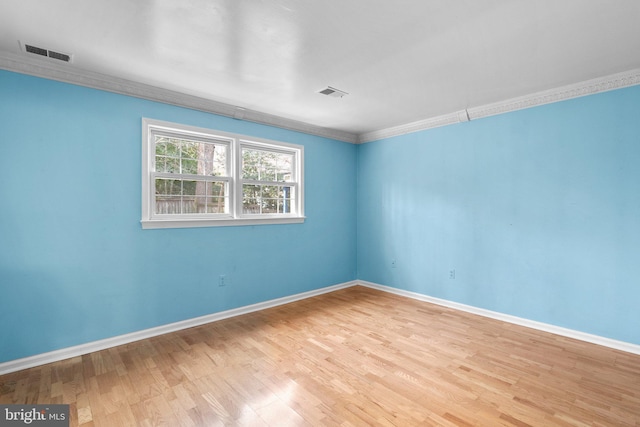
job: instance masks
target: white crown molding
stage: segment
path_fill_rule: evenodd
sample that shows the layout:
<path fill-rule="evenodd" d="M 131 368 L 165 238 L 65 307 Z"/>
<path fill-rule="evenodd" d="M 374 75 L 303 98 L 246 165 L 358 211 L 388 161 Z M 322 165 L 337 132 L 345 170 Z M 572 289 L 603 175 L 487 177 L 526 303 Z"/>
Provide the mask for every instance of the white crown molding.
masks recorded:
<path fill-rule="evenodd" d="M 69 64 L 59 64 L 48 59 L 32 58 L 6 52 L 0 52 L 0 69 L 11 71 L 145 99 L 193 109 L 233 118 L 282 128 L 350 143 L 364 143 L 421 131 L 547 104 L 640 84 L 640 69 L 636 69 L 502 101 L 442 115 L 370 132 L 355 134 L 335 129 L 320 127 L 306 123 L 198 97 L 138 82 L 131 81 L 77 68 Z"/>
<path fill-rule="evenodd" d="M 188 108 L 242 120 L 263 124 L 351 143 L 357 143 L 357 135 L 347 132 L 318 126 L 261 112 L 235 106 L 142 83 L 119 78 L 78 68 L 70 64 L 60 64 L 45 58 L 32 58 L 21 55 L 4 52 L 0 52 L 0 69 L 11 71 L 77 85 L 140 98 Z"/>
<path fill-rule="evenodd" d="M 640 69 L 637 69 L 629 71 L 615 74 L 536 93 L 479 107 L 471 108 L 467 109 L 471 120 L 528 108 L 557 102 L 589 95 L 632 86 L 640 84 Z"/>
<path fill-rule="evenodd" d="M 0 363 L 0 375 L 71 358 L 157 336 L 182 330 L 270 308 L 328 293 L 353 286 L 358 283 L 352 281 L 276 299 L 237 308 L 148 329 L 84 344 L 23 358 Z"/>
<path fill-rule="evenodd" d="M 361 280 L 357 280 L 357 284 L 363 286 L 382 291 L 387 292 L 417 300 L 426 302 L 485 317 L 558 335 L 587 342 L 630 353 L 640 355 L 640 345 L 616 340 L 566 328 L 509 315 L 463 304 L 433 297 L 418 293 L 395 288 Z"/>
<path fill-rule="evenodd" d="M 443 126 L 460 123 L 468 120 L 461 120 L 461 112 L 457 112 L 421 120 L 401 125 L 374 131 L 360 134 L 357 143 L 362 143 L 371 142 L 382 139 L 389 138 L 406 134 Z"/>
<path fill-rule="evenodd" d="M 365 133 L 358 135 L 358 143 L 364 143 L 448 125 L 455 124 L 477 119 L 562 101 L 640 84 L 640 69 L 632 70 L 540 92 L 481 106 L 470 108 L 454 113 L 447 114 L 402 125 Z"/>

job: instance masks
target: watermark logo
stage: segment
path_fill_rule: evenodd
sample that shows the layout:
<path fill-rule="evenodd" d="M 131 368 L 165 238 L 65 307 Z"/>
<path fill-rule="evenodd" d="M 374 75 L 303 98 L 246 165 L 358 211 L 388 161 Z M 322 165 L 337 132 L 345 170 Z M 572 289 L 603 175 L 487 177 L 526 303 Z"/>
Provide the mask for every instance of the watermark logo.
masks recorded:
<path fill-rule="evenodd" d="M 32 426 L 41 427 L 69 427 L 69 405 L 0 405 L 0 427 Z"/>

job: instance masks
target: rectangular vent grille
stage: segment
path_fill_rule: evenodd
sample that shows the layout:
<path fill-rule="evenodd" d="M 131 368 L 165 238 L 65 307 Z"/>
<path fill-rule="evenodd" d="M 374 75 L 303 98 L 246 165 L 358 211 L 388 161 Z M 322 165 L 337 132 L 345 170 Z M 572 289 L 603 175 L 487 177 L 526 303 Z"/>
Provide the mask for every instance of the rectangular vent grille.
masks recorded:
<path fill-rule="evenodd" d="M 48 51 L 45 49 L 44 49 L 30 45 L 25 45 L 25 48 L 27 52 L 43 56 L 48 56 Z"/>
<path fill-rule="evenodd" d="M 25 44 L 24 47 L 26 52 L 38 55 L 47 57 L 65 62 L 71 62 L 71 55 L 54 51 L 39 47 L 27 44 Z"/>
<path fill-rule="evenodd" d="M 70 62 L 71 57 L 70 56 L 70 55 L 49 50 L 48 53 L 49 53 L 49 57 L 55 59 L 60 60 L 66 62 Z"/>
<path fill-rule="evenodd" d="M 329 96 L 341 98 L 348 94 L 348 93 L 332 87 L 328 86 L 327 88 L 320 91 L 318 93 Z"/>

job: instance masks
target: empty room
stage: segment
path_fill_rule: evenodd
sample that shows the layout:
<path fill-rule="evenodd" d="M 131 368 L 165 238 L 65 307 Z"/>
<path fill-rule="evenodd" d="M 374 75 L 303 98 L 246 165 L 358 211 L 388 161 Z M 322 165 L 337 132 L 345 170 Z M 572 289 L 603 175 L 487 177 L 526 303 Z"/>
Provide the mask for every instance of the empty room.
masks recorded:
<path fill-rule="evenodd" d="M 640 2 L 633 0 L 440 1 L 160 0 L 2 0 L 0 12 L 0 426 L 346 426 L 640 426 Z"/>

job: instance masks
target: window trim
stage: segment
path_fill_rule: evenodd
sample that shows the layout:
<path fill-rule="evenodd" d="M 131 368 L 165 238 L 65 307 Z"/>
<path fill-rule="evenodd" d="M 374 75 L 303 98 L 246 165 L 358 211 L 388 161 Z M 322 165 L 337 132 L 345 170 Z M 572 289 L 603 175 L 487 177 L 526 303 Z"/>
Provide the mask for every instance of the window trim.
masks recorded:
<path fill-rule="evenodd" d="M 143 229 L 183 228 L 204 227 L 303 223 L 305 219 L 304 212 L 304 147 L 300 145 L 230 133 L 221 131 L 162 121 L 153 119 L 142 118 L 142 213 L 141 224 Z M 155 214 L 153 208 L 155 201 L 153 180 L 156 173 L 154 169 L 155 154 L 152 150 L 154 137 L 157 133 L 179 137 L 188 137 L 198 140 L 208 141 L 215 140 L 228 143 L 227 163 L 228 169 L 228 176 L 212 180 L 228 182 L 228 213 L 212 214 L 207 216 L 183 214 L 175 215 Z M 242 214 L 242 181 L 241 176 L 242 158 L 242 146 L 247 146 L 281 152 L 294 154 L 294 172 L 296 179 L 291 184 L 296 187 L 295 212 L 290 214 Z"/>

